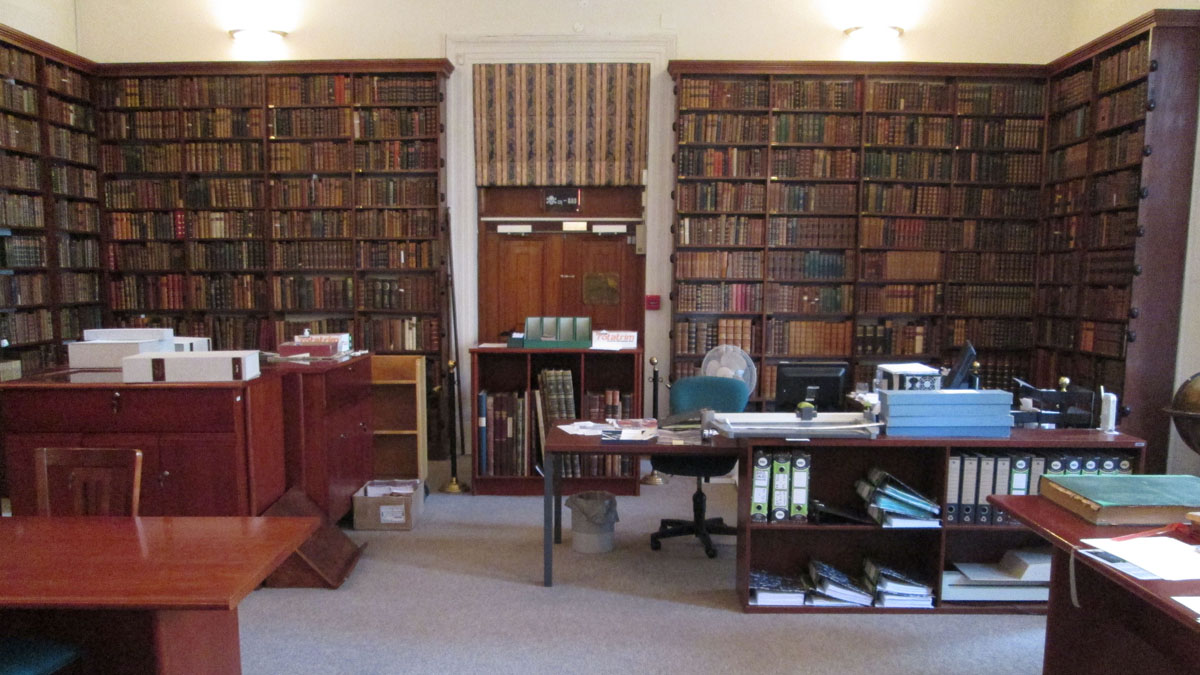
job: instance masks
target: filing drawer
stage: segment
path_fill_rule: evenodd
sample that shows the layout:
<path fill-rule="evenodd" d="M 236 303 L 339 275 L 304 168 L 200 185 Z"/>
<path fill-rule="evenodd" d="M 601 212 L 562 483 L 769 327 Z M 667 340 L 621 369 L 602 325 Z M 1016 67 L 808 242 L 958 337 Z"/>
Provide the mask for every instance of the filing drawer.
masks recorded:
<path fill-rule="evenodd" d="M 134 388 L 126 387 L 69 389 L 60 387 L 51 389 L 8 389 L 0 399 L 0 423 L 4 428 L 24 432 L 133 432 L 233 432 L 243 420 L 242 403 L 238 400 L 243 394 L 242 388 Z"/>

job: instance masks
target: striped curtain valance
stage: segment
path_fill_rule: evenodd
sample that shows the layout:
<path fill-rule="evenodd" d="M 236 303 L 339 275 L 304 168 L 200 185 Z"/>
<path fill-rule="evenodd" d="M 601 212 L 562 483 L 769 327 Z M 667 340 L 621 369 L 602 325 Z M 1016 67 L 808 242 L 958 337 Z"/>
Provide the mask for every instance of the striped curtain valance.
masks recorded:
<path fill-rule="evenodd" d="M 596 186 L 640 185 L 647 158 L 649 79 L 649 65 L 629 63 L 555 63 L 546 64 L 478 64 L 474 66 L 474 97 L 477 186 L 524 186 L 549 185 Z"/>

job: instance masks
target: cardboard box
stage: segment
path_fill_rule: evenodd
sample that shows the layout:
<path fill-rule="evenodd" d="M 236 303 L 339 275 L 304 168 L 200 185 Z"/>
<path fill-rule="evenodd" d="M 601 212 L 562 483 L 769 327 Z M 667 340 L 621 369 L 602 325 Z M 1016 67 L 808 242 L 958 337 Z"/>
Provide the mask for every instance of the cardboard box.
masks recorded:
<path fill-rule="evenodd" d="M 170 340 L 175 336 L 172 328 L 100 328 L 98 329 L 84 329 L 83 334 L 83 341 L 108 340 Z"/>
<path fill-rule="evenodd" d="M 122 367 L 122 360 L 127 356 L 145 353 L 160 352 L 170 352 L 174 350 L 173 342 L 169 339 L 121 340 L 99 339 L 90 341 L 67 343 L 69 368 L 84 369 L 113 369 Z"/>
<path fill-rule="evenodd" d="M 353 495 L 354 528 L 362 530 L 411 530 L 419 519 L 422 510 L 425 493 L 422 481 L 418 479 L 403 481 L 370 481 Z M 380 496 L 367 496 L 368 487 L 381 483 L 406 483 L 411 485 L 411 491 L 403 494 L 392 494 Z"/>
<path fill-rule="evenodd" d="M 222 351 L 145 353 L 128 356 L 121 361 L 123 379 L 124 383 L 167 382 L 214 382 L 250 380 L 260 376 L 259 355 L 258 350 L 220 350 Z"/>
<path fill-rule="evenodd" d="M 180 337 L 178 336 L 173 338 L 175 351 L 180 352 L 200 352 L 211 351 L 211 339 L 207 337 Z"/>

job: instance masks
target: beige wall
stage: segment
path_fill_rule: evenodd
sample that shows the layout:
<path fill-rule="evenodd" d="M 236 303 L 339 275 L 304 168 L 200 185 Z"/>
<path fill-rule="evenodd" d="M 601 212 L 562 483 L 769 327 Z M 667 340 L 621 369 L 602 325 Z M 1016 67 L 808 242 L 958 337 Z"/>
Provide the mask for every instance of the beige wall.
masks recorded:
<path fill-rule="evenodd" d="M 304 59 L 367 58 L 425 58 L 445 56 L 446 36 L 535 35 L 612 38 L 665 34 L 675 38 L 675 59 L 839 60 L 872 58 L 854 50 L 841 30 L 856 21 L 843 13 L 852 0 L 425 0 L 0 0 L 0 22 L 100 62 L 223 60 L 241 59 L 225 32 L 248 20 L 238 12 L 262 5 L 274 6 L 289 34 L 281 58 Z M 878 58 L 921 61 L 1044 63 L 1155 7 L 1200 9 L 1200 0 L 1165 2 L 1153 0 L 862 0 L 874 14 L 895 12 L 891 20 L 906 29 L 896 47 Z M 1200 326 L 1200 227 L 1191 228 L 1182 326 Z M 1180 337 L 1178 381 L 1200 370 L 1200 335 L 1184 327 Z M 1200 473 L 1200 458 L 1186 451 L 1176 437 L 1172 444 L 1171 469 Z M 462 251 L 459 279 L 460 288 L 474 284 L 474 251 Z M 466 344 L 474 334 L 473 292 L 460 302 Z M 647 315 L 648 338 L 666 334 L 669 310 Z M 660 270 L 670 242 L 664 238 L 651 251 L 649 270 Z M 471 170 L 455 166 L 450 189 L 469 189 Z M 648 274 L 648 292 L 666 294 L 670 281 L 663 275 Z M 471 214 L 459 210 L 454 227 L 473 230 Z M 1200 189 L 1194 189 L 1192 223 L 1200 223 Z M 651 184 L 649 196 L 662 189 Z"/>
<path fill-rule="evenodd" d="M 0 23 L 74 52 L 80 53 L 76 41 L 75 0 L 0 0 Z"/>

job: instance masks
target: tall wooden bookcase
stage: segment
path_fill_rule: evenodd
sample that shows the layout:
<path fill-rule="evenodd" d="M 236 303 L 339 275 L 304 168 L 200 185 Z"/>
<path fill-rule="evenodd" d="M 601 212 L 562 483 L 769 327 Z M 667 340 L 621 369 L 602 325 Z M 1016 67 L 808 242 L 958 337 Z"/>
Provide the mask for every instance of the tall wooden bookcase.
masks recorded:
<path fill-rule="evenodd" d="M 7 340 L 0 352 L 6 359 L 20 360 L 24 373 L 39 371 L 61 359 L 60 341 L 79 338 L 83 329 L 100 326 L 102 315 L 97 153 L 89 62 L 40 41 L 0 26 L 0 213 L 0 311 L 0 338 Z"/>
<path fill-rule="evenodd" d="M 778 361 L 833 358 L 852 362 L 855 382 L 867 382 L 881 361 L 920 361 L 945 365 L 967 339 L 979 350 L 985 387 L 1010 388 L 1014 376 L 1051 388 L 1063 374 L 1079 385 L 1117 392 L 1123 407 L 1122 429 L 1148 440 L 1147 471 L 1163 471 L 1170 423 L 1164 412 L 1172 393 L 1194 154 L 1200 50 L 1200 12 L 1159 9 L 1045 66 L 966 64 L 671 61 L 677 94 L 672 377 L 694 374 L 706 350 L 722 342 L 744 347 L 760 366 L 760 386 L 751 406 L 771 410 Z"/>
<path fill-rule="evenodd" d="M 1158 9 L 1049 64 L 1050 99 L 1047 172 L 1037 308 L 1038 336 L 1035 379 L 1046 385 L 1059 375 L 1070 376 L 1075 384 L 1117 392 L 1124 412 L 1121 429 L 1148 440 L 1147 467 L 1152 473 L 1165 470 L 1170 423 L 1167 413 L 1173 393 L 1192 185 L 1200 66 L 1200 12 Z"/>
<path fill-rule="evenodd" d="M 376 353 L 418 355 L 428 359 L 432 449 L 445 449 L 447 406 L 443 384 L 446 363 L 448 214 L 445 207 L 444 90 L 452 66 L 445 59 L 407 60 L 98 64 L 0 26 L 0 241 L 4 256 L 0 278 L 1 356 L 21 359 L 26 374 L 64 362 L 61 341 L 80 338 L 82 329 L 103 325 L 172 327 L 182 334 L 211 336 L 214 348 L 270 348 L 304 330 L 352 332 L 356 346 Z"/>

